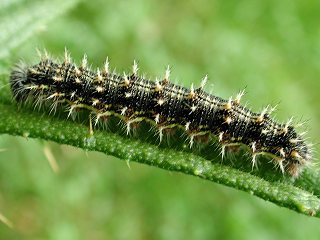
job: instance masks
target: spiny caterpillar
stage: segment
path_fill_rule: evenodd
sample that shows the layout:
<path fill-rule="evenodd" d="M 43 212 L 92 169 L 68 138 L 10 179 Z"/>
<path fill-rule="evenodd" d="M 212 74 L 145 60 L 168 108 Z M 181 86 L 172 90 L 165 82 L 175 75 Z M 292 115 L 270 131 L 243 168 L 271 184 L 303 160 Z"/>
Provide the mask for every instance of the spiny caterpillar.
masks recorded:
<path fill-rule="evenodd" d="M 110 71 L 108 59 L 106 61 L 102 70 L 98 69 L 94 71 L 87 67 L 87 56 L 84 57 L 80 66 L 72 62 L 69 54 L 65 50 L 65 57 L 63 62 L 54 61 L 46 55 L 42 56 L 40 63 L 30 66 L 23 64 L 18 64 L 11 73 L 10 82 L 14 98 L 19 102 L 32 101 L 36 106 L 45 103 L 50 103 L 54 112 L 61 102 L 68 108 L 69 116 L 79 109 L 87 109 L 95 116 L 96 122 L 109 116 L 117 116 L 125 122 L 129 133 L 133 124 L 143 121 L 151 122 L 157 127 L 161 141 L 165 130 L 177 127 L 183 128 L 189 137 L 191 147 L 195 139 L 203 137 L 216 137 L 222 147 L 222 156 L 224 155 L 225 147 L 243 145 L 247 146 L 252 154 L 252 165 L 256 166 L 256 156 L 261 155 L 269 155 L 282 172 L 295 177 L 299 175 L 304 166 L 311 162 L 311 152 L 310 147 L 305 141 L 302 136 L 297 133 L 290 120 L 284 124 L 278 123 L 269 116 L 273 109 L 268 107 L 258 114 L 239 104 L 244 92 L 240 92 L 234 99 L 225 100 L 219 97 L 208 94 L 203 89 L 208 77 L 202 80 L 201 87 L 195 89 L 192 84 L 190 89 L 169 82 L 170 69 L 168 68 L 163 79 L 152 81 L 138 75 L 138 66 L 134 61 L 132 74 L 125 73 L 121 75 Z"/>

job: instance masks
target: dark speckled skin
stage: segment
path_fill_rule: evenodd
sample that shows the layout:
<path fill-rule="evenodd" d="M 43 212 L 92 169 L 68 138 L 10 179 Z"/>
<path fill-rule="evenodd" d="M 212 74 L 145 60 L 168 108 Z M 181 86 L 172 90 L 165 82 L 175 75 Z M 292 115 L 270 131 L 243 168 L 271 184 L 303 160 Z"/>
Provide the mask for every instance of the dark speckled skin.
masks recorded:
<path fill-rule="evenodd" d="M 291 176 L 297 176 L 304 165 L 311 160 L 310 150 L 302 138 L 290 124 L 280 124 L 271 119 L 267 113 L 254 113 L 242 106 L 235 100 L 225 100 L 207 93 L 200 88 L 195 90 L 172 84 L 167 79 L 157 82 L 144 79 L 134 74 L 128 76 L 104 72 L 94 72 L 84 67 L 78 67 L 70 62 L 56 63 L 51 60 L 47 59 L 31 67 L 20 65 L 13 70 L 11 76 L 11 88 L 16 101 L 23 102 L 30 98 L 39 101 L 66 101 L 71 110 L 75 108 L 87 108 L 99 117 L 109 113 L 115 114 L 128 122 L 145 120 L 150 121 L 163 128 L 177 126 L 185 128 L 190 136 L 205 134 L 210 134 L 217 137 L 222 145 L 243 144 L 250 148 L 254 156 L 261 154 L 269 154 L 282 170 L 286 170 Z"/>

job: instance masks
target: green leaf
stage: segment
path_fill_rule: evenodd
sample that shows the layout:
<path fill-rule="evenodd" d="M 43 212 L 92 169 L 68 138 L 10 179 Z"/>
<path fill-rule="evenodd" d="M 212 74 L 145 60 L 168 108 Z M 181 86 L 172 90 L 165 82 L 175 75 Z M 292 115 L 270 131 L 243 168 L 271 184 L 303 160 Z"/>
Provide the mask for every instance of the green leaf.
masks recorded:
<path fill-rule="evenodd" d="M 9 91 L 8 87 L 4 87 L 1 91 L 0 100 L 0 133 L 54 141 L 61 144 L 66 144 L 92 151 L 97 151 L 112 155 L 127 161 L 133 161 L 150 165 L 169 170 L 197 176 L 204 179 L 219 183 L 242 190 L 277 204 L 305 214 L 320 217 L 320 200 L 314 193 L 320 194 L 319 185 L 315 185 L 314 177 L 308 178 L 311 173 L 306 173 L 297 182 L 300 187 L 296 186 L 289 181 L 287 182 L 275 181 L 271 179 L 268 181 L 260 177 L 247 172 L 232 168 L 232 167 L 209 161 L 195 154 L 168 148 L 162 149 L 157 146 L 140 140 L 122 136 L 118 134 L 104 131 L 96 130 L 93 136 L 89 135 L 88 126 L 56 117 L 48 116 L 44 116 L 41 112 L 33 111 L 30 109 L 19 109 L 9 98 Z M 238 161 L 245 161 L 243 157 L 239 157 Z M 3 78 L 1 82 L 8 81 Z"/>
<path fill-rule="evenodd" d="M 41 1 L 42 0 L 34 1 L 19 1 L 17 0 L 12 2 L 4 2 L 1 7 L 0 14 L 0 27 L 1 31 L 0 38 L 0 59 L 4 59 L 10 55 L 10 50 L 19 46 L 36 33 L 40 31 L 45 30 L 47 22 L 54 19 L 68 10 L 78 2 L 77 0 L 59 0 L 47 1 L 49 0 Z"/>

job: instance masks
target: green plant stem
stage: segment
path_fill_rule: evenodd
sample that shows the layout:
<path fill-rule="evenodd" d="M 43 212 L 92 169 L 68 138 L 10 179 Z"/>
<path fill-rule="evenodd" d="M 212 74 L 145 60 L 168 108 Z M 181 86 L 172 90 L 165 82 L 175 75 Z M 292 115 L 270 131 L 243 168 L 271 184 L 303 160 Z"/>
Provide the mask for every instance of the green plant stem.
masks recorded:
<path fill-rule="evenodd" d="M 97 151 L 112 155 L 126 161 L 133 161 L 153 166 L 172 171 L 176 171 L 195 176 L 248 192 L 261 198 L 275 203 L 280 206 L 288 208 L 304 214 L 320 217 L 320 199 L 311 192 L 305 190 L 300 187 L 319 192 L 318 188 L 313 187 L 314 181 L 312 181 L 306 176 L 298 182 L 299 187 L 289 183 L 267 181 L 259 177 L 243 171 L 227 166 L 211 162 L 195 154 L 171 149 L 163 149 L 151 144 L 135 139 L 104 131 L 96 130 L 93 136 L 89 136 L 89 131 L 87 126 L 68 120 L 61 119 L 43 114 L 36 111 L 18 109 L 16 105 L 10 101 L 8 85 L 0 91 L 0 133 L 14 135 L 53 141 L 62 144 L 66 144 L 91 151 Z M 2 79 L 2 84 L 6 81 Z"/>

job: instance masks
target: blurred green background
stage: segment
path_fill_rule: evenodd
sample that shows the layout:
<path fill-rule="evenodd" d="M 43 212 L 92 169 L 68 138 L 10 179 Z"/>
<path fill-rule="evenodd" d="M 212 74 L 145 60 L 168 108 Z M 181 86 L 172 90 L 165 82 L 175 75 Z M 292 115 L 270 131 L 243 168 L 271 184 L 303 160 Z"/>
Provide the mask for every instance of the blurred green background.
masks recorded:
<path fill-rule="evenodd" d="M 61 57 L 66 46 L 78 63 L 85 52 L 94 67 L 100 66 L 108 55 L 112 65 L 120 72 L 130 70 L 134 58 L 139 62 L 140 72 L 153 79 L 162 76 L 167 65 L 172 65 L 172 79 L 182 85 L 199 84 L 205 74 L 210 75 L 207 90 L 226 98 L 245 88 L 247 93 L 245 100 L 255 112 L 268 104 L 279 105 L 275 117 L 283 122 L 293 115 L 298 120 L 307 120 L 310 141 L 317 143 L 319 134 L 319 120 L 320 54 L 320 1 L 279 1 L 231 0 L 171 1 L 167 0 L 109 1 L 95 1 L 79 2 L 72 9 L 40 28 L 28 41 L 11 51 L 8 60 L 13 63 L 22 58 L 29 62 L 37 62 L 36 48 L 46 49 L 55 57 Z M 125 162 L 103 154 L 82 151 L 71 147 L 2 135 L 0 139 L 0 178 L 0 212 L 13 222 L 15 228 L 11 229 L 0 223 L 0 239 L 305 239 L 320 239 L 320 221 L 276 206 L 245 193 L 192 177 L 170 172 L 130 162 L 130 169 Z M 56 175 L 50 167 L 43 150 L 46 146 L 50 148 L 59 164 L 60 172 Z M 21 3 L 17 0 L 9 9 L 19 8 Z M 11 1 L 0 0 L 4 6 Z"/>

